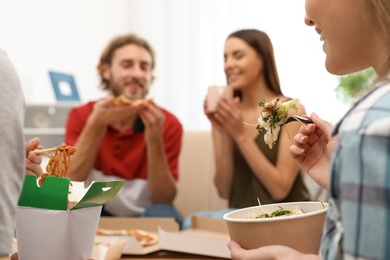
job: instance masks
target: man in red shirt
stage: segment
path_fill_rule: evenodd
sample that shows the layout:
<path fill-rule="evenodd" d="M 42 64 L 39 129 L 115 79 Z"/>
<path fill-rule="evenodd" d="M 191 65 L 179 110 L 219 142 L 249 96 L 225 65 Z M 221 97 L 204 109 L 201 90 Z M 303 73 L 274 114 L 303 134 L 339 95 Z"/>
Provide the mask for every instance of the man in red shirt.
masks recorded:
<path fill-rule="evenodd" d="M 183 129 L 181 124 L 175 116 L 166 110 L 156 105 L 153 100 L 145 99 L 154 78 L 155 57 L 151 46 L 144 40 L 135 35 L 124 35 L 113 39 L 102 53 L 98 67 L 102 88 L 110 93 L 107 97 L 75 108 L 70 111 L 67 121 L 65 139 L 66 144 L 80 148 L 72 157 L 71 165 L 69 173 L 70 178 L 75 181 L 102 181 L 118 179 L 125 179 L 126 181 L 120 192 L 104 206 L 102 215 L 125 216 L 147 216 L 174 217 L 181 224 L 182 216 L 172 205 L 177 192 L 176 181 L 178 177 L 178 159 L 181 147 Z"/>

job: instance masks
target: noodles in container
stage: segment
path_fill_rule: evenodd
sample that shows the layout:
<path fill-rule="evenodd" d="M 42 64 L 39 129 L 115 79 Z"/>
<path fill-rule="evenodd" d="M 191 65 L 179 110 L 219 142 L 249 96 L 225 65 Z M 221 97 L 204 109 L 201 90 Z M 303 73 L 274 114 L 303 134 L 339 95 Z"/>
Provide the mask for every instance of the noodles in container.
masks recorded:
<path fill-rule="evenodd" d="M 224 219 L 227 223 L 230 239 L 237 242 L 245 249 L 254 249 L 262 246 L 273 245 L 282 245 L 290 247 L 302 253 L 307 253 L 318 254 L 321 240 L 324 221 L 328 208 L 328 203 L 313 201 L 305 201 L 303 202 L 295 202 L 271 204 L 255 206 L 241 209 L 230 212 L 224 215 Z"/>
<path fill-rule="evenodd" d="M 46 173 L 39 177 L 39 185 L 41 186 L 47 176 L 64 177 L 68 177 L 68 175 L 70 164 L 70 157 L 79 149 L 72 146 L 66 145 L 65 143 L 61 145 L 54 148 L 42 150 L 37 150 L 33 151 L 33 152 L 47 156 L 50 159 L 46 167 Z"/>
<path fill-rule="evenodd" d="M 115 196 L 125 181 L 95 182 L 86 188 L 82 182 L 71 182 L 67 175 L 71 161 L 71 155 L 76 152 L 77 148 L 63 144 L 57 147 L 43 150 L 39 152 L 50 158 L 45 174 L 38 177 L 31 175 L 25 175 L 25 177 L 16 212 L 16 235 L 19 260 L 54 259 L 58 260 L 81 259 L 89 259 L 91 255 L 102 206 L 105 203 Z M 69 197 L 73 197 L 72 203 L 69 203 Z"/>

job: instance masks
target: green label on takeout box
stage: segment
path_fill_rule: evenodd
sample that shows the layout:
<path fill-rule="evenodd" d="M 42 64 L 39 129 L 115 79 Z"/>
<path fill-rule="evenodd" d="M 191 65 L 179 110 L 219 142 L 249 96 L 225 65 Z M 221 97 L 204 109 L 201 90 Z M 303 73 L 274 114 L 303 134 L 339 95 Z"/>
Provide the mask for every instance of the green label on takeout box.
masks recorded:
<path fill-rule="evenodd" d="M 18 206 L 38 208 L 53 210 L 61 210 L 65 211 L 68 210 L 68 199 L 70 183 L 71 183 L 69 178 L 62 178 L 47 176 L 42 186 L 40 188 L 37 184 L 37 178 L 33 175 L 25 175 L 25 177 L 21 193 L 19 199 Z M 112 181 L 108 182 L 93 182 L 80 201 L 75 206 L 70 209 L 71 210 L 102 205 L 114 197 L 124 184 L 124 181 Z M 71 192 L 78 192 L 76 189 Z"/>

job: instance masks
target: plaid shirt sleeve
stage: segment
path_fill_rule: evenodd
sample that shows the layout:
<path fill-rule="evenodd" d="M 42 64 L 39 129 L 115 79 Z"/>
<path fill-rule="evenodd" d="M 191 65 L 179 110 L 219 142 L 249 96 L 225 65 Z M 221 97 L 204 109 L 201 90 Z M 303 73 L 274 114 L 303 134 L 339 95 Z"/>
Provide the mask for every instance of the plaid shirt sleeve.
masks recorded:
<path fill-rule="evenodd" d="M 390 83 L 377 88 L 363 98 L 349 111 L 338 129 L 339 143 L 332 165 L 329 189 L 330 197 L 330 206 L 326 220 L 320 254 L 323 259 L 390 259 L 390 210 Z"/>

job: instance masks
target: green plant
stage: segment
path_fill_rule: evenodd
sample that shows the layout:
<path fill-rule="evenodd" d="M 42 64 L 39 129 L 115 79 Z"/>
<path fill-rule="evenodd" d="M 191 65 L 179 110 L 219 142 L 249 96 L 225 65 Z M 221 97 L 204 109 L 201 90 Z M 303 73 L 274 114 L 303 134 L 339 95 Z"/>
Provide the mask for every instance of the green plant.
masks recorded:
<path fill-rule="evenodd" d="M 354 73 L 343 76 L 339 78 L 339 84 L 336 88 L 337 99 L 345 103 L 351 103 L 373 87 L 373 82 L 376 78 L 376 74 L 373 68 L 370 68 Z"/>

